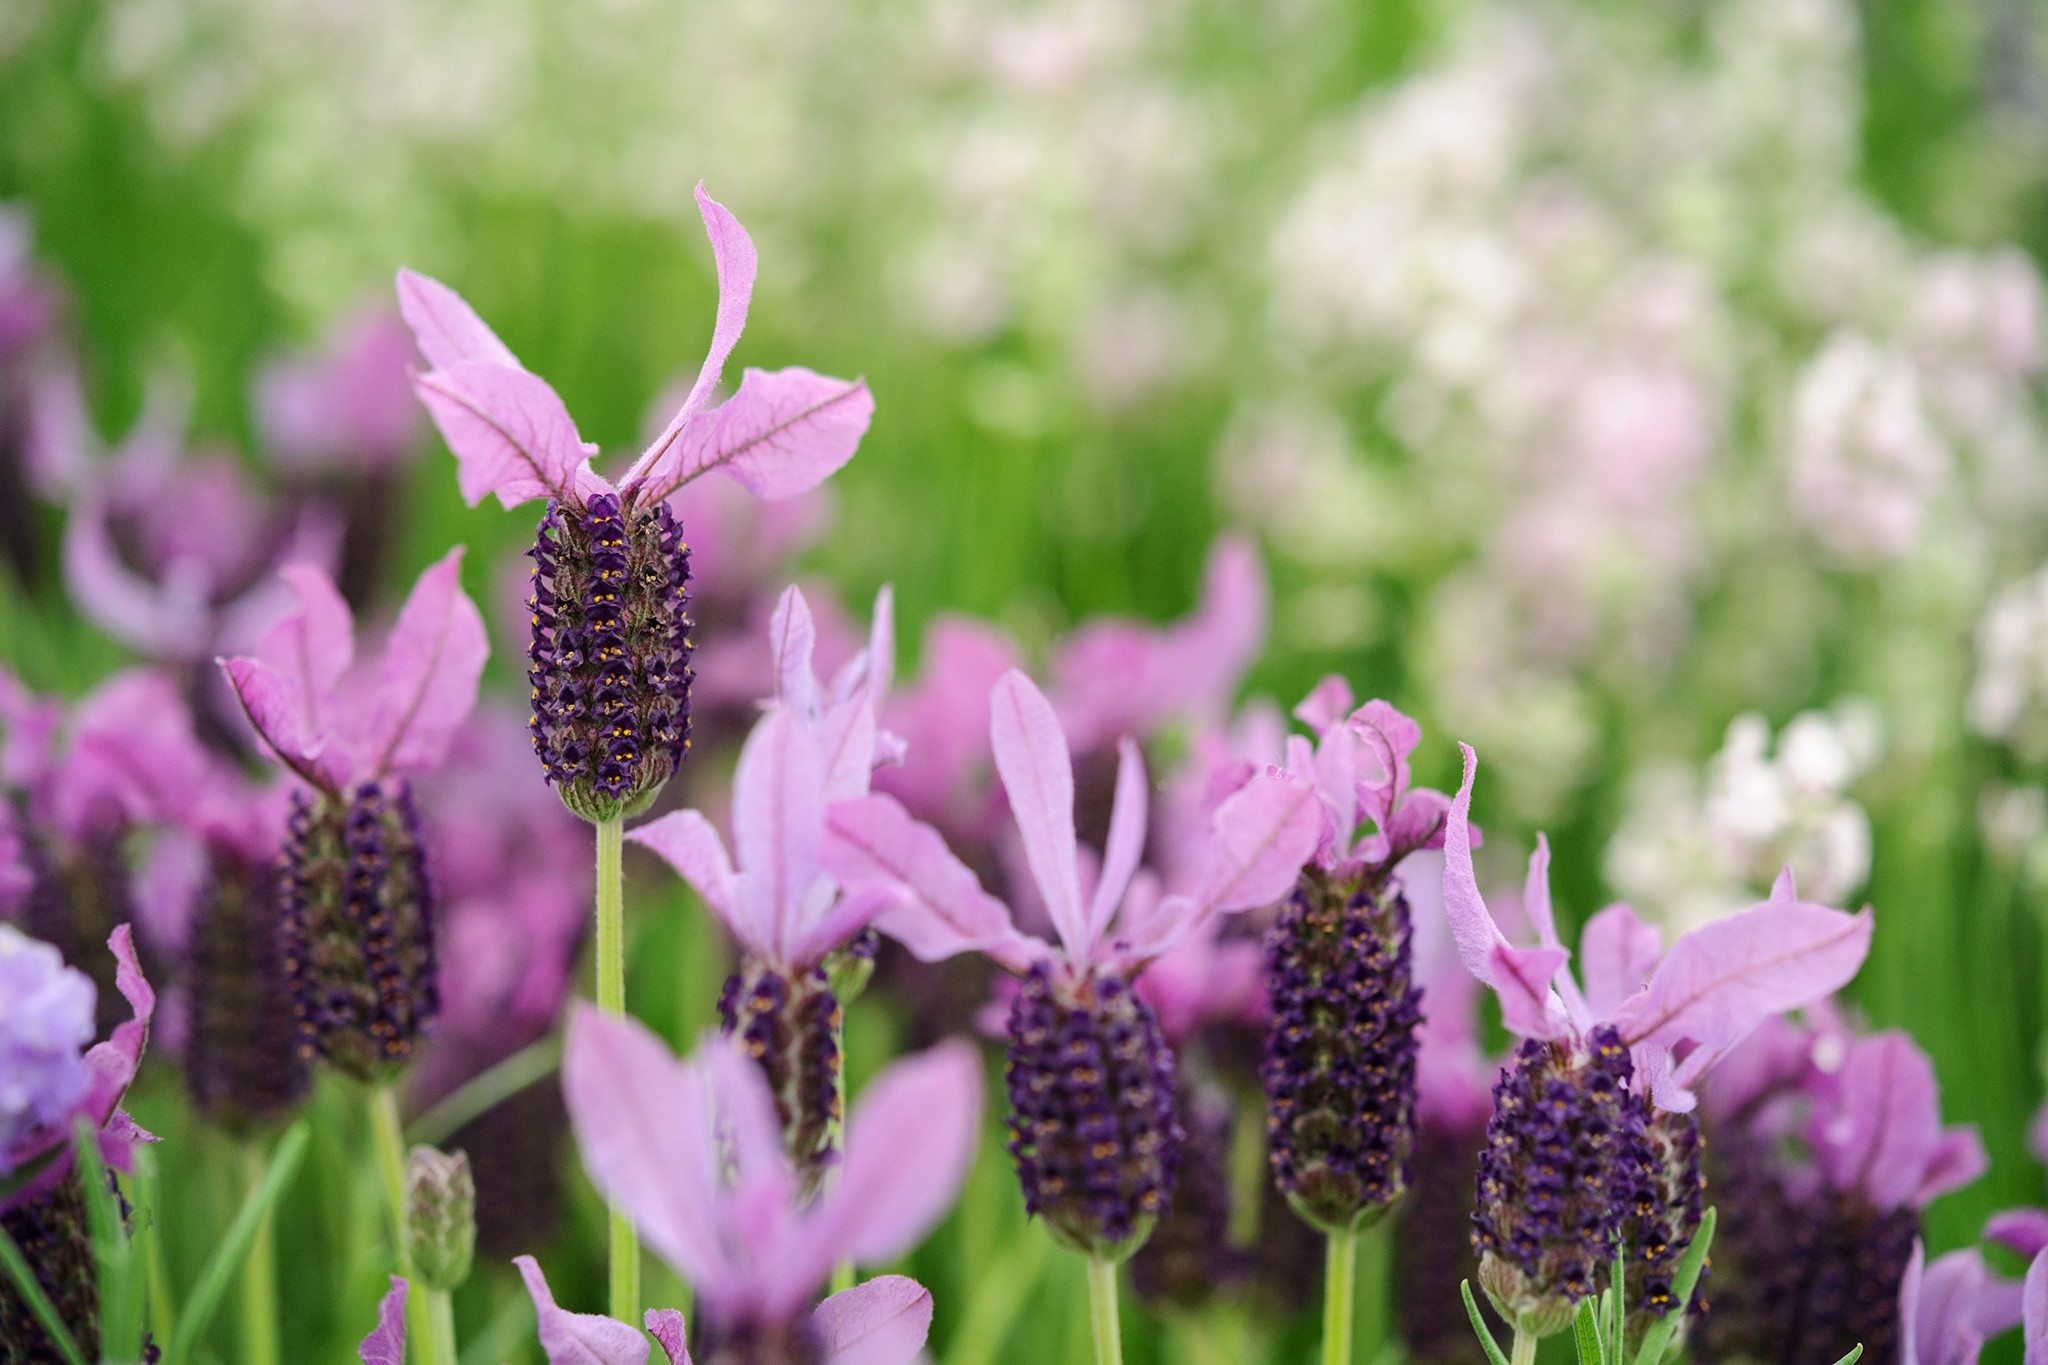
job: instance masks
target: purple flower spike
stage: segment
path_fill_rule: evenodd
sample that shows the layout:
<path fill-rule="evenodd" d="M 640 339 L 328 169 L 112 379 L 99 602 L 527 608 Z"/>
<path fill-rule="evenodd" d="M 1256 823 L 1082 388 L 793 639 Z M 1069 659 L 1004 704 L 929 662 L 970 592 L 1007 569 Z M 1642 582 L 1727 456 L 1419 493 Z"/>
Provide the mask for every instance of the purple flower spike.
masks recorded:
<path fill-rule="evenodd" d="M 263 640 L 256 655 L 222 661 L 224 669 L 257 733 L 275 757 L 312 786 L 312 794 L 295 794 L 285 850 L 283 954 L 303 1049 L 362 1079 L 405 1061 L 438 1011 L 433 888 L 409 778 L 437 767 L 474 704 L 488 646 L 481 615 L 459 586 L 460 546 L 423 573 L 403 606 L 375 668 L 355 659 L 352 615 L 326 576 L 302 565 L 284 570 L 299 603 Z"/>
<path fill-rule="evenodd" d="M 772 1095 L 754 1064 L 729 1040 L 708 1040 L 688 1062 L 680 1062 L 642 1025 L 579 1006 L 572 1017 L 564 1062 L 564 1091 L 587 1171 L 598 1189 L 633 1218 L 645 1243 L 692 1283 L 699 1293 L 698 1360 L 726 1365 L 762 1359 L 909 1361 L 922 1344 L 930 1298 L 910 1281 L 885 1276 L 808 1312 L 832 1266 L 843 1259 L 867 1264 L 895 1258 L 916 1243 L 951 1203 L 971 1163 L 980 1123 L 980 1062 L 965 1044 L 948 1043 L 883 1070 L 852 1109 L 839 1176 L 813 1201 L 803 1201 L 798 1173 L 784 1153 Z"/>
<path fill-rule="evenodd" d="M 1160 895 L 1156 878 L 1138 875 L 1146 828 L 1147 783 L 1136 743 L 1123 740 L 1109 833 L 1092 887 L 1084 894 L 1073 813 L 1074 775 L 1070 750 L 1052 705 L 1023 674 L 1013 671 L 1000 678 L 990 697 L 992 749 L 1030 870 L 1059 938 L 1058 948 L 1018 930 L 1007 907 L 987 894 L 934 830 L 913 820 L 892 797 L 876 796 L 835 804 L 828 813 L 827 861 L 846 881 L 889 884 L 897 898 L 876 924 L 927 962 L 974 950 L 1025 977 L 1010 1017 L 1011 1148 L 1028 1204 L 1066 1243 L 1118 1259 L 1140 1247 L 1170 1194 L 1178 1134 L 1172 1119 L 1173 1060 L 1152 1009 L 1129 984 L 1145 966 L 1226 914 L 1266 905 L 1283 895 L 1314 848 L 1322 822 L 1309 781 L 1274 768 L 1256 775 L 1216 807 L 1189 891 Z"/>
<path fill-rule="evenodd" d="M 1605 909 L 1587 926 L 1584 987 L 1569 973 L 1548 897 L 1548 845 L 1539 837 L 1523 898 L 1539 946 L 1509 944 L 1479 894 L 1472 864 L 1469 810 L 1477 759 L 1463 745 L 1465 776 L 1445 822 L 1443 901 L 1458 952 L 1470 972 L 1499 995 L 1505 1026 L 1526 1039 L 1499 1091 L 1481 1172 L 1473 1242 L 1482 1255 L 1480 1278 L 1502 1314 L 1529 1331 L 1562 1331 L 1576 1303 L 1599 1288 L 1580 1273 L 1592 1248 L 1625 1238 L 1632 1249 L 1631 1311 L 1662 1317 L 1674 1309 L 1670 1276 L 1699 1223 L 1701 1183 L 1691 1084 L 1768 1018 L 1824 999 L 1852 977 L 1868 952 L 1872 918 L 1800 901 L 1786 878 L 1767 902 L 1687 934 L 1659 957 L 1647 930 L 1624 906 Z M 1560 1134 L 1594 1130 L 1615 1135 L 1577 1182 L 1581 1195 L 1561 1222 L 1549 1202 L 1529 1204 L 1527 1192 L 1542 1187 Z"/>
<path fill-rule="evenodd" d="M 40 986 L 27 1002 L 35 1012 L 8 1010 L 0 1021 L 0 1051 L 11 1062 L 29 1051 L 43 1054 L 34 1123 L 9 1123 L 10 1137 L 0 1148 L 0 1174 L 11 1176 L 0 1199 L 0 1224 L 15 1241 L 68 1328 L 89 1357 L 99 1354 L 99 1305 L 96 1266 L 81 1175 L 74 1160 L 73 1135 L 81 1120 L 95 1132 L 103 1161 L 117 1170 L 131 1171 L 134 1144 L 153 1140 L 118 1107 L 140 1063 L 156 998 L 137 963 L 130 929 L 124 924 L 107 943 L 117 964 L 117 987 L 135 1014 L 79 1058 L 71 1055 L 79 1002 L 75 976 L 24 944 L 12 930 L 0 926 L 0 949 L 15 985 Z M 0 1350 L 9 1359 L 58 1359 L 55 1347 L 11 1283 L 0 1283 Z M 88 985 L 83 1005 L 92 1007 Z"/>
<path fill-rule="evenodd" d="M 736 394 L 716 408 L 708 403 L 744 326 L 755 274 L 756 252 L 744 229 L 699 186 L 696 194 L 715 258 L 721 298 L 710 350 L 680 409 L 615 487 L 591 468 L 595 447 L 583 442 L 559 396 L 520 362 L 452 289 L 406 270 L 397 278 L 401 309 L 432 369 L 415 386 L 457 460 L 459 487 L 472 506 L 494 492 L 506 508 L 536 498 L 548 499 L 534 549 L 533 632 L 529 667 L 536 752 L 566 805 L 584 819 L 601 822 L 644 811 L 683 759 L 689 745 L 690 619 L 686 609 L 690 554 L 667 500 L 693 479 L 717 469 L 762 498 L 785 498 L 811 490 L 853 456 L 874 406 L 863 380 L 839 381 L 797 366 L 774 372 L 748 370 Z"/>

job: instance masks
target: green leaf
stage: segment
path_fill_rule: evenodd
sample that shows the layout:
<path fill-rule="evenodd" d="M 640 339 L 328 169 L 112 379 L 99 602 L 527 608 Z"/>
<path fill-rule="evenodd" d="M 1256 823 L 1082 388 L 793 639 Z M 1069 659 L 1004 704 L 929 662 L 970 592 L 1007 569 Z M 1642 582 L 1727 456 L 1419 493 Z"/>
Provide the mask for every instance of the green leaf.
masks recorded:
<path fill-rule="evenodd" d="M 120 1361 L 140 1358 L 142 1326 L 142 1294 L 133 1251 L 93 1126 L 82 1118 L 74 1135 L 74 1148 L 87 1203 L 89 1225 L 94 1249 L 100 1302 L 101 1351 L 104 1358 Z"/>
<path fill-rule="evenodd" d="M 11 1235 L 0 1226 L 0 1257 L 19 1294 L 56 1345 L 68 1365 L 87 1365 L 86 1358 Z"/>
<path fill-rule="evenodd" d="M 1673 1281 L 1674 1308 L 1653 1322 L 1635 1359 L 1635 1365 L 1659 1365 L 1670 1342 L 1684 1318 L 1686 1305 L 1690 1302 L 1705 1264 L 1717 1221 L 1717 1210 L 1710 1207 L 1704 1214 L 1697 1234 L 1680 1262 Z"/>
<path fill-rule="evenodd" d="M 1508 1365 L 1508 1361 L 1483 1319 L 1471 1290 L 1469 1280 L 1463 1280 L 1461 1284 L 1461 1294 L 1471 1322 L 1480 1343 L 1491 1365 Z"/>
<path fill-rule="evenodd" d="M 1594 1300 L 1590 1298 L 1581 1300 L 1575 1319 L 1574 1327 L 1575 1339 L 1580 1365 L 1605 1365 L 1605 1347 Z"/>
<path fill-rule="evenodd" d="M 246 1198 L 224 1240 L 208 1261 L 178 1321 L 162 1365 L 182 1365 L 192 1354 L 233 1278 L 247 1255 L 263 1218 L 273 1206 L 301 1163 L 308 1139 L 307 1121 L 301 1119 L 280 1139 L 262 1179 Z"/>
<path fill-rule="evenodd" d="M 1628 1359 L 1625 1347 L 1626 1305 L 1626 1265 L 1625 1242 L 1617 1240 L 1613 1269 L 1610 1285 L 1603 1296 L 1603 1310 L 1607 1316 L 1607 1345 L 1610 1352 L 1609 1365 L 1620 1365 Z"/>
<path fill-rule="evenodd" d="M 1855 1365 L 1865 1350 L 1862 1344 L 1858 1343 L 1834 1365 Z"/>

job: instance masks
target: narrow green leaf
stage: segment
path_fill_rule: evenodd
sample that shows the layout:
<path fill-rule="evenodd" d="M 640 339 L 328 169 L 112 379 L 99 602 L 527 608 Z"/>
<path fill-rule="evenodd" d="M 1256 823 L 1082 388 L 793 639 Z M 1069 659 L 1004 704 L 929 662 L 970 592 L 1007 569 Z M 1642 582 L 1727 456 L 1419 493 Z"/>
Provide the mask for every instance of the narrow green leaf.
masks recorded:
<path fill-rule="evenodd" d="M 1594 1300 L 1589 1298 L 1581 1301 L 1574 1321 L 1574 1337 L 1580 1365 L 1603 1365 L 1605 1350 Z"/>
<path fill-rule="evenodd" d="M 1705 1212 L 1697 1234 L 1681 1260 L 1673 1279 L 1674 1308 L 1653 1322 L 1635 1359 L 1635 1365 L 1659 1365 L 1672 1338 L 1684 1320 L 1686 1305 L 1690 1302 L 1705 1265 L 1717 1221 L 1717 1211 L 1710 1207 Z"/>
<path fill-rule="evenodd" d="M 87 1365 L 86 1358 L 11 1235 L 0 1226 L 0 1257 L 18 1293 L 55 1343 L 68 1365 Z"/>
<path fill-rule="evenodd" d="M 1461 1284 L 1461 1293 L 1471 1322 L 1480 1343 L 1491 1365 L 1508 1365 L 1508 1360 L 1485 1323 L 1471 1290 L 1469 1280 L 1463 1280 Z"/>
<path fill-rule="evenodd" d="M 142 1330 L 140 1289 L 132 1246 L 93 1127 L 82 1118 L 74 1135 L 75 1156 L 87 1203 L 89 1225 L 94 1249 L 100 1302 L 101 1351 L 105 1358 L 120 1361 L 140 1358 Z"/>
<path fill-rule="evenodd" d="M 1855 1365 L 1863 1353 L 1865 1347 L 1859 1342 L 1843 1357 L 1835 1365 Z"/>
<path fill-rule="evenodd" d="M 1625 1365 L 1628 1359 L 1625 1347 L 1626 1301 L 1626 1241 L 1617 1240 L 1612 1276 L 1609 1287 L 1603 1296 L 1602 1308 L 1607 1320 L 1606 1344 L 1609 1354 L 1605 1365 Z"/>
<path fill-rule="evenodd" d="M 263 1217 L 273 1206 L 301 1163 L 308 1139 L 307 1123 L 302 1118 L 288 1130 L 273 1152 L 263 1178 L 245 1199 L 224 1240 L 208 1261 L 177 1323 L 176 1330 L 163 1357 L 163 1365 L 183 1365 L 191 1356 L 233 1278 L 245 1260 Z"/>

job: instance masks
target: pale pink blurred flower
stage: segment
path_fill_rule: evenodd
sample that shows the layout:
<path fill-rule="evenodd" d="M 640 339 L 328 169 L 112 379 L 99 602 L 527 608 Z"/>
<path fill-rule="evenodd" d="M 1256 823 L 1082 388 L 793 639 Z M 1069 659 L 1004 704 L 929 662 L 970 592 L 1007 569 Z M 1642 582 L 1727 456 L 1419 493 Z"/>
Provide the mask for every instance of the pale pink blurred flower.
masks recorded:
<path fill-rule="evenodd" d="M 363 475 L 387 473 L 416 450 L 421 432 L 418 408 L 410 389 L 417 354 L 402 320 L 383 308 L 368 308 L 351 315 L 316 352 L 273 357 L 263 365 L 254 384 L 255 413 L 266 453 L 284 469 L 301 474 L 333 469 Z"/>
<path fill-rule="evenodd" d="M 1793 401 L 1788 457 L 1793 510 L 1833 554 L 1852 565 L 1867 567 L 1903 558 L 1917 548 L 1934 503 L 1948 487 L 1952 457 L 1925 410 L 1919 371 L 1906 356 L 1850 331 L 1833 335 L 1800 377 Z"/>

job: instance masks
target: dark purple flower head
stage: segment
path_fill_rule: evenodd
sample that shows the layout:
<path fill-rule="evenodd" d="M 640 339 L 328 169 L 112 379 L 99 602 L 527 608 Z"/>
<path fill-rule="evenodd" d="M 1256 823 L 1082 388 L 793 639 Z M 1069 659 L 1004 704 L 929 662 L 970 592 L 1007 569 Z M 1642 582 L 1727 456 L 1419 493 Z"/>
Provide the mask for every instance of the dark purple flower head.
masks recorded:
<path fill-rule="evenodd" d="M 285 571 L 300 600 L 297 610 L 273 627 L 255 656 L 225 660 L 223 666 L 257 732 L 278 759 L 311 786 L 294 799 L 284 856 L 282 966 L 291 988 L 302 1050 L 363 1079 L 405 1059 L 438 1010 L 433 891 L 420 823 L 408 778 L 436 767 L 473 706 L 488 647 L 481 618 L 459 585 L 460 547 L 423 573 L 393 626 L 375 673 L 355 664 L 352 616 L 327 577 L 298 565 Z"/>
<path fill-rule="evenodd" d="M 595 472 L 587 446 L 555 391 L 528 370 L 452 289 L 406 270 L 397 279 L 401 310 L 432 370 L 414 384 L 457 459 L 460 489 L 472 506 L 494 492 L 506 508 L 537 497 L 549 500 L 536 541 L 530 670 L 536 748 L 549 778 L 572 811 L 597 822 L 646 808 L 681 759 L 688 740 L 689 622 L 684 595 L 689 553 L 667 500 L 691 480 L 717 469 L 764 499 L 807 493 L 851 458 L 874 407 L 864 381 L 838 381 L 797 366 L 774 372 L 749 370 L 731 399 L 710 407 L 723 367 L 744 326 L 757 264 L 753 244 L 733 216 L 698 187 L 697 197 L 716 261 L 721 300 L 710 351 L 680 408 L 616 486 Z"/>
<path fill-rule="evenodd" d="M 1218 1087 L 1187 1078 L 1184 1066 L 1174 1088 L 1174 1121 L 1181 1132 L 1172 1199 L 1152 1235 L 1131 1262 L 1133 1285 L 1141 1298 L 1193 1311 L 1241 1286 L 1251 1272 L 1251 1255 L 1231 1241 L 1232 1196 L 1230 1154 L 1233 1113 L 1231 1098 Z"/>

